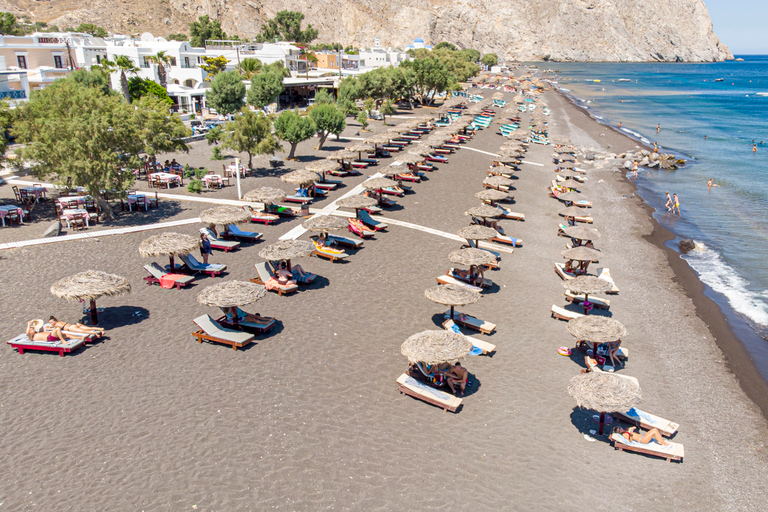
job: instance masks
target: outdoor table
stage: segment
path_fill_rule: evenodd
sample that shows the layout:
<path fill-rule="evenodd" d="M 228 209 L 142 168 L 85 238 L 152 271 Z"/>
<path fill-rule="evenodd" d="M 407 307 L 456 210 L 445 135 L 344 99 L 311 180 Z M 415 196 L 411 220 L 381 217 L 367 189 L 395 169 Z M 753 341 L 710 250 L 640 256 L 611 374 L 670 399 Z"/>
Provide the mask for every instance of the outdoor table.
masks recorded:
<path fill-rule="evenodd" d="M 23 221 L 24 210 L 20 207 L 13 205 L 4 205 L 0 207 L 0 220 L 2 220 L 2 226 L 4 227 L 6 226 L 5 221 L 5 217 L 8 213 L 15 212 L 18 214 L 22 224 Z"/>
<path fill-rule="evenodd" d="M 129 211 L 132 211 L 132 205 L 136 204 L 136 203 L 140 196 L 144 198 L 145 211 L 148 210 L 149 206 L 148 199 L 147 201 L 146 195 L 142 194 L 131 194 L 127 195 L 127 200 L 129 208 Z"/>
<path fill-rule="evenodd" d="M 81 195 L 79 196 L 67 196 L 61 197 L 57 200 L 61 208 L 69 208 L 72 203 L 76 204 L 84 207 L 86 200 L 93 200 L 90 196 Z"/>
<path fill-rule="evenodd" d="M 236 174 L 239 170 L 241 178 L 245 178 L 246 176 L 246 170 L 245 166 L 241 165 L 239 167 L 234 165 L 229 165 L 226 169 L 230 176 L 236 176 Z"/>
<path fill-rule="evenodd" d="M 181 182 L 181 177 L 175 174 L 168 173 L 164 172 L 156 172 L 158 173 L 153 173 L 149 175 L 154 179 L 165 183 L 167 187 L 170 187 L 171 183 L 175 183 L 180 186 Z"/>
<path fill-rule="evenodd" d="M 87 227 L 89 227 L 89 214 L 87 210 L 78 208 L 79 209 L 65 209 L 62 211 L 62 215 L 67 223 L 67 227 L 70 228 L 70 221 L 78 219 L 84 219 Z"/>
<path fill-rule="evenodd" d="M 36 202 L 39 202 L 40 198 L 46 199 L 47 189 L 43 187 L 36 187 L 25 187 L 20 190 L 28 194 L 36 196 Z"/>
<path fill-rule="evenodd" d="M 213 174 L 209 174 L 202 177 L 202 180 L 207 188 L 211 188 L 212 184 L 215 184 L 220 189 L 223 185 L 223 181 L 221 175 Z"/>

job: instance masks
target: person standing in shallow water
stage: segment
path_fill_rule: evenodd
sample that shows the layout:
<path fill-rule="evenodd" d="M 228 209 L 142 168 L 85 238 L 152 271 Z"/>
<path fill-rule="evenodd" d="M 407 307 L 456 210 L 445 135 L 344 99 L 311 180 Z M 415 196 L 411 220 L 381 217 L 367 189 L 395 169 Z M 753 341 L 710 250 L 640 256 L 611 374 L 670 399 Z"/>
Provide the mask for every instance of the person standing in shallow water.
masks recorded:
<path fill-rule="evenodd" d="M 666 196 L 667 200 L 665 206 L 666 207 L 668 212 L 671 211 L 672 211 L 672 203 L 673 205 L 672 199 L 668 191 L 665 191 Z"/>
<path fill-rule="evenodd" d="M 673 193 L 673 197 L 674 203 L 672 207 L 672 210 L 674 214 L 674 210 L 677 209 L 677 214 L 680 215 L 682 215 L 681 214 L 679 206 L 679 199 L 677 195 Z"/>

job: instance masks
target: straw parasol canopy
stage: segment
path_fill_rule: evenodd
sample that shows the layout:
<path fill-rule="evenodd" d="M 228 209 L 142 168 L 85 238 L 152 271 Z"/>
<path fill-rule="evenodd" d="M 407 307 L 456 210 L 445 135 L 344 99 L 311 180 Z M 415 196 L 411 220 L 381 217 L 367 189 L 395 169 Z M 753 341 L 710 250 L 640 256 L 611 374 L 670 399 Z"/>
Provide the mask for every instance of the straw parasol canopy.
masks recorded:
<path fill-rule="evenodd" d="M 305 170 L 312 172 L 323 174 L 328 171 L 332 171 L 339 168 L 339 164 L 332 160 L 317 160 L 308 163 L 305 167 Z"/>
<path fill-rule="evenodd" d="M 554 149 L 555 153 L 560 154 L 572 154 L 575 152 L 572 148 L 564 147 L 559 147 Z"/>
<path fill-rule="evenodd" d="M 432 154 L 434 149 L 426 145 L 420 145 L 415 147 L 409 151 L 410 154 L 417 155 L 423 158 Z"/>
<path fill-rule="evenodd" d="M 201 222 L 211 224 L 218 224 L 222 225 L 235 224 L 242 224 L 250 221 L 251 215 L 242 208 L 234 206 L 225 205 L 205 210 L 201 212 L 200 217 Z"/>
<path fill-rule="evenodd" d="M 366 141 L 362 141 L 355 144 L 349 146 L 345 149 L 349 151 L 356 152 L 368 151 L 372 149 L 372 144 Z"/>
<path fill-rule="evenodd" d="M 564 170 L 558 173 L 556 173 L 560 176 L 567 178 L 574 178 L 581 177 L 579 174 L 569 169 L 570 170 Z"/>
<path fill-rule="evenodd" d="M 297 185 L 306 185 L 321 180 L 321 176 L 314 172 L 309 171 L 305 169 L 299 169 L 287 173 L 281 176 L 281 180 L 285 182 Z"/>
<path fill-rule="evenodd" d="M 585 209 L 577 206 L 570 206 L 559 211 L 558 210 L 558 214 L 562 216 L 567 217 L 583 216 L 587 213 Z"/>
<path fill-rule="evenodd" d="M 484 265 L 492 263 L 495 259 L 494 254 L 485 250 L 473 248 L 464 248 L 450 253 L 449 256 L 450 261 L 457 264 L 471 266 Z"/>
<path fill-rule="evenodd" d="M 560 194 L 556 197 L 560 200 L 568 202 L 572 202 L 582 200 L 584 199 L 580 193 L 576 192 L 569 192 Z"/>
<path fill-rule="evenodd" d="M 563 257 L 570 260 L 583 261 L 590 261 L 597 260 L 603 255 L 600 251 L 584 246 L 578 246 L 562 251 L 561 253 Z"/>
<path fill-rule="evenodd" d="M 396 157 L 396 160 L 404 164 L 415 164 L 424 161 L 424 157 L 422 155 L 412 152 L 408 152 L 403 154 Z"/>
<path fill-rule="evenodd" d="M 624 412 L 634 407 L 642 402 L 642 390 L 638 385 L 631 381 L 609 373 L 601 372 L 591 372 L 575 376 L 569 381 L 568 392 L 577 402 L 578 407 L 593 410 L 600 412 L 599 429 L 599 435 L 603 435 L 603 427 L 606 423 L 606 413 L 613 412 Z"/>
<path fill-rule="evenodd" d="M 458 230 L 457 235 L 468 240 L 489 240 L 499 235 L 494 229 L 488 227 L 476 225 L 471 225 Z"/>
<path fill-rule="evenodd" d="M 364 140 L 364 144 L 372 145 L 385 143 L 389 141 L 393 136 L 386 132 L 381 133 L 375 134 L 368 137 Z"/>
<path fill-rule="evenodd" d="M 336 201 L 336 205 L 340 207 L 350 208 L 357 210 L 368 207 L 378 205 L 378 201 L 374 198 L 361 195 L 355 195 L 342 198 Z"/>
<path fill-rule="evenodd" d="M 141 257 L 164 256 L 183 256 L 188 254 L 197 249 L 200 244 L 199 239 L 189 235 L 172 232 L 167 232 L 152 236 L 142 241 L 139 247 Z"/>
<path fill-rule="evenodd" d="M 358 154 L 346 149 L 341 149 L 326 156 L 326 160 L 351 160 L 357 158 Z"/>
<path fill-rule="evenodd" d="M 498 176 L 494 175 L 495 176 L 489 176 L 484 179 L 483 184 L 485 184 L 494 187 L 507 186 L 507 187 L 511 186 L 514 182 L 510 179 L 502 176 Z"/>
<path fill-rule="evenodd" d="M 260 257 L 268 261 L 290 260 L 294 258 L 308 256 L 315 250 L 314 245 L 310 242 L 302 240 L 282 240 L 265 247 L 259 253 Z"/>
<path fill-rule="evenodd" d="M 371 178 L 363 182 L 362 185 L 365 189 L 372 190 L 376 190 L 391 187 L 397 186 L 397 182 L 388 178 L 380 177 L 375 178 Z"/>
<path fill-rule="evenodd" d="M 550 142 L 555 145 L 562 146 L 570 146 L 571 144 L 570 140 L 565 138 L 553 138 Z"/>
<path fill-rule="evenodd" d="M 523 95 L 518 94 L 514 96 L 513 101 L 516 103 L 524 103 L 525 101 L 525 97 L 524 99 Z"/>
<path fill-rule="evenodd" d="M 378 170 L 378 172 L 387 177 L 395 176 L 399 174 L 411 172 L 409 168 L 405 165 L 401 164 L 393 164 Z"/>
<path fill-rule="evenodd" d="M 220 283 L 206 288 L 198 295 L 198 302 L 204 305 L 215 307 L 226 308 L 242 306 L 256 302 L 266 295 L 266 288 L 262 285 L 250 282 L 236 281 L 235 280 Z"/>
<path fill-rule="evenodd" d="M 98 323 L 97 312 L 95 301 L 102 296 L 116 296 L 131 292 L 131 286 L 126 278 L 101 271 L 91 270 L 61 279 L 53 284 L 50 289 L 52 294 L 57 297 L 70 301 L 90 301 L 91 320 L 94 325 Z"/>
<path fill-rule="evenodd" d="M 578 277 L 561 282 L 564 288 L 576 294 L 583 294 L 587 295 L 591 294 L 604 293 L 612 288 L 612 283 L 600 278 L 592 276 L 578 276 Z"/>
<path fill-rule="evenodd" d="M 565 229 L 564 232 L 566 236 L 580 240 L 591 240 L 593 241 L 599 239 L 601 235 L 597 229 L 585 226 L 572 226 Z"/>
<path fill-rule="evenodd" d="M 576 189 L 581 187 L 583 184 L 573 179 L 569 178 L 565 180 L 558 183 L 560 186 L 572 189 Z"/>
<path fill-rule="evenodd" d="M 271 187 L 261 187 L 248 192 L 244 195 L 243 200 L 247 202 L 258 202 L 268 204 L 278 202 L 284 200 L 288 193 L 280 189 Z"/>
<path fill-rule="evenodd" d="M 627 334 L 626 328 L 619 322 L 615 319 L 603 316 L 592 316 L 580 317 L 569 321 L 566 326 L 569 333 L 578 340 L 587 341 L 594 343 L 609 343 L 619 340 Z"/>
<path fill-rule="evenodd" d="M 430 300 L 439 304 L 450 306 L 450 318 L 454 319 L 454 307 L 477 303 L 480 299 L 482 295 L 465 287 L 452 284 L 446 285 L 438 285 L 425 290 L 425 296 Z"/>
<path fill-rule="evenodd" d="M 475 194 L 475 197 L 481 200 L 486 201 L 492 201 L 492 202 L 505 200 L 509 197 L 508 193 L 500 190 L 494 189 L 485 189 Z"/>
<path fill-rule="evenodd" d="M 492 218 L 500 216 L 502 212 L 499 208 L 485 204 L 483 204 L 478 206 L 470 208 L 466 213 L 467 214 L 475 217 L 484 218 Z"/>
<path fill-rule="evenodd" d="M 401 346 L 401 354 L 405 356 L 410 363 L 423 363 L 428 364 L 453 363 L 469 354 L 473 347 L 471 343 L 466 336 L 454 332 L 443 330 L 429 330 L 410 336 Z"/>
<path fill-rule="evenodd" d="M 348 226 L 348 221 L 341 217 L 326 215 L 315 215 L 303 223 L 302 227 L 310 231 L 321 232 L 325 232 L 333 230 L 343 229 Z"/>

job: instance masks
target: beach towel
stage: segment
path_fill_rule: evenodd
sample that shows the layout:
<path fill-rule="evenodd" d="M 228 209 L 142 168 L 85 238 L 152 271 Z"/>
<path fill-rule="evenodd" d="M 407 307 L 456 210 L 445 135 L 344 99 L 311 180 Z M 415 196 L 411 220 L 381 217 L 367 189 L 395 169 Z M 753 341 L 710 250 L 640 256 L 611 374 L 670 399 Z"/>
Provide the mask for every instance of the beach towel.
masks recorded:
<path fill-rule="evenodd" d="M 645 420 L 648 424 L 652 425 L 656 422 L 653 418 L 643 411 L 637 409 L 633 407 L 624 414 L 629 417 L 638 421 L 641 419 Z"/>
<path fill-rule="evenodd" d="M 188 276 L 181 274 L 169 274 L 171 273 L 158 277 L 162 289 L 172 289 L 175 285 L 176 281 L 183 278 Z"/>

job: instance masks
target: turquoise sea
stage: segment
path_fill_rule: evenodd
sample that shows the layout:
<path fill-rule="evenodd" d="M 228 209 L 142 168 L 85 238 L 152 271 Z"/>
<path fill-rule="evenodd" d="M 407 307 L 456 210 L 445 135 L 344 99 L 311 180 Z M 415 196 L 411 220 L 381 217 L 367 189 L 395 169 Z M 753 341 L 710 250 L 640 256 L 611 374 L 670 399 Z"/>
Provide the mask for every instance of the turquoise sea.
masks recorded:
<path fill-rule="evenodd" d="M 557 71 L 557 85 L 600 122 L 621 128 L 627 135 L 646 143 L 659 142 L 661 152 L 677 153 L 689 163 L 676 171 L 641 170 L 636 182 L 640 196 L 656 210 L 655 218 L 679 237 L 669 244 L 675 247 L 680 239 L 693 238 L 700 249 L 683 256 L 708 287 L 706 293 L 720 305 L 734 330 L 747 347 L 764 377 L 768 378 L 768 213 L 768 56 L 743 55 L 744 61 L 696 64 L 670 63 L 539 63 L 540 73 L 546 68 Z M 678 194 L 682 213 L 679 217 L 666 212 L 664 191 Z M 708 190 L 707 182 L 711 177 L 718 186 Z"/>

